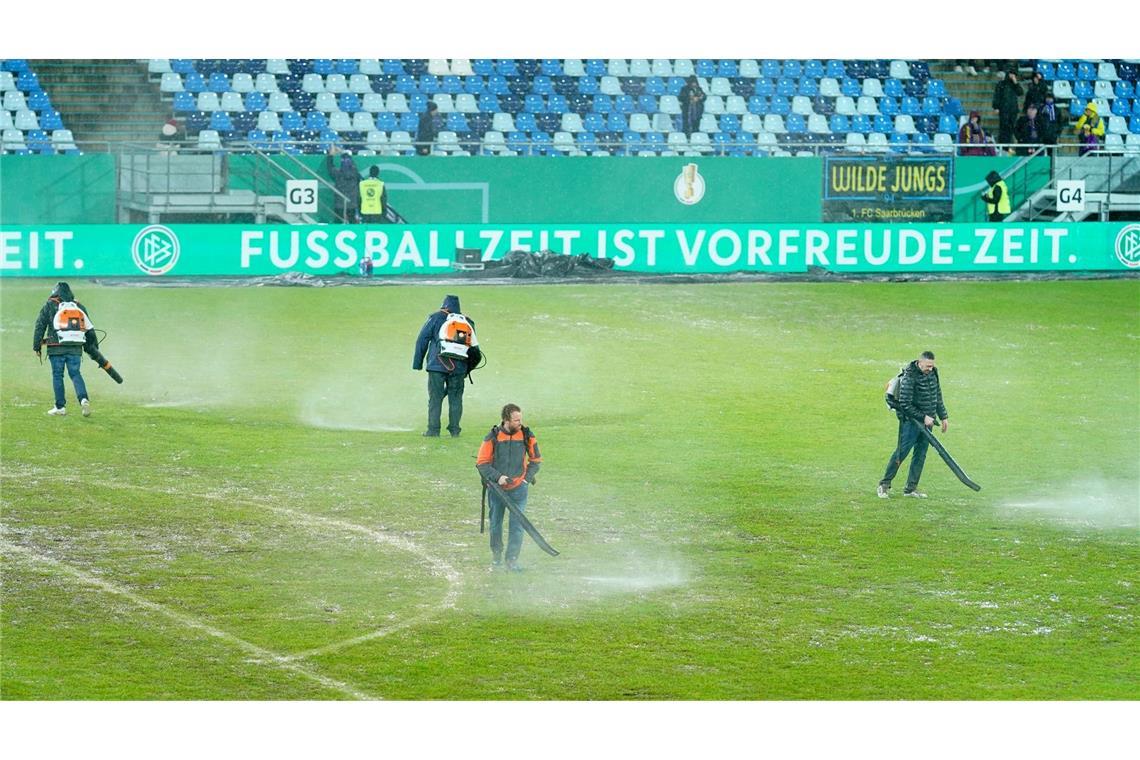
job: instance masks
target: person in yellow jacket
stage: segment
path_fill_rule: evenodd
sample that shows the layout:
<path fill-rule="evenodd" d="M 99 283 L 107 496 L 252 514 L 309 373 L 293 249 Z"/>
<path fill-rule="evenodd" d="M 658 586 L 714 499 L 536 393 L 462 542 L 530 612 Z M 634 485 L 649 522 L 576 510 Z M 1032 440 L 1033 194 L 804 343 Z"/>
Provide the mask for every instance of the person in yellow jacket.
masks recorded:
<path fill-rule="evenodd" d="M 988 191 L 984 191 L 981 197 L 986 204 L 988 219 L 992 222 L 1002 222 L 1011 212 L 1011 200 L 1008 187 L 997 171 L 990 171 L 986 178 L 987 183 L 991 186 Z"/>
<path fill-rule="evenodd" d="M 385 223 L 386 219 L 384 213 L 387 206 L 387 193 L 384 182 L 379 179 L 379 167 L 374 165 L 369 168 L 369 176 L 359 183 L 360 216 L 365 224 Z"/>
<path fill-rule="evenodd" d="M 1078 120 L 1074 128 L 1078 139 L 1081 145 L 1079 153 L 1083 155 L 1091 151 L 1099 149 L 1101 141 L 1105 134 L 1105 126 L 1104 119 L 1098 115 L 1096 104 L 1090 101 L 1087 105 L 1082 115 Z"/>

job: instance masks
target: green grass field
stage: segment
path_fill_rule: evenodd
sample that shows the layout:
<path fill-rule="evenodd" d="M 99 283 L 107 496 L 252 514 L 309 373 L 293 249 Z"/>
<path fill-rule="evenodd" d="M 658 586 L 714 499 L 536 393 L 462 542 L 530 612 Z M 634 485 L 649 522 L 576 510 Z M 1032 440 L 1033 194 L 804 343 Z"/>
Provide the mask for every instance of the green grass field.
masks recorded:
<path fill-rule="evenodd" d="M 0 282 L 2 343 L 2 697 L 6 700 L 501 700 L 1136 700 L 1140 681 L 1140 280 L 1061 282 L 432 286 L 305 288 L 127 288 L 72 281 L 127 383 L 119 387 L 84 358 L 95 414 L 83 419 L 68 382 L 69 416 L 51 418 L 51 373 L 30 351 L 32 324 L 51 282 Z M 505 401 L 520 403 L 542 446 L 545 462 L 528 513 L 562 556 L 549 558 L 527 539 L 521 575 L 489 573 L 486 536 L 480 536 L 475 450 Z M 897 422 L 881 401 L 884 382 L 924 348 L 936 351 L 952 426 L 942 440 L 983 491 L 969 491 L 931 451 L 922 484 L 931 498 L 920 500 L 876 499 L 875 486 L 894 444 Z M 426 379 L 409 368 L 415 334 L 446 291 L 459 293 L 490 359 L 468 388 L 462 438 L 425 440 Z"/>

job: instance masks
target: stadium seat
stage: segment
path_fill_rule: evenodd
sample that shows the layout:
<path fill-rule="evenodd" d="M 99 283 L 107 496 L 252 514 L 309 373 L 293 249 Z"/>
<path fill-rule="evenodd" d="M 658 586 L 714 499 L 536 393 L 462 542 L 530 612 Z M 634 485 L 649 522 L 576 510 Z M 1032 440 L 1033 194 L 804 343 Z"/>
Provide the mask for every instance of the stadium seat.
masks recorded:
<path fill-rule="evenodd" d="M 222 146 L 219 134 L 216 130 L 207 129 L 199 132 L 197 145 L 199 150 L 208 151 L 220 150 Z"/>
<path fill-rule="evenodd" d="M 792 97 L 791 108 L 791 112 L 797 114 L 805 116 L 814 113 L 811 101 L 808 97 L 800 95 Z"/>
<path fill-rule="evenodd" d="M 255 79 L 254 89 L 259 92 L 268 94 L 279 90 L 276 75 L 268 72 L 258 73 Z"/>
<path fill-rule="evenodd" d="M 862 95 L 874 98 L 880 98 L 885 95 L 882 84 L 877 78 L 868 78 L 863 80 L 862 91 Z"/>
<path fill-rule="evenodd" d="M 328 114 L 328 120 L 327 125 L 329 129 L 339 133 L 353 131 L 352 117 L 349 114 L 342 111 L 335 111 Z"/>
<path fill-rule="evenodd" d="M 880 132 L 873 132 L 866 135 L 867 152 L 882 152 L 884 153 L 889 151 L 889 145 L 887 135 Z"/>
<path fill-rule="evenodd" d="M 13 128 L 9 128 L 3 130 L 2 145 L 3 151 L 20 151 L 26 149 L 26 145 L 23 131 Z"/>
<path fill-rule="evenodd" d="M 894 122 L 894 132 L 904 134 L 912 134 L 917 131 L 914 120 L 912 116 L 904 113 L 895 117 Z"/>
<path fill-rule="evenodd" d="M 1094 97 L 1098 98 L 1109 99 L 1116 97 L 1114 88 L 1111 82 L 1106 80 L 1100 79 L 1095 82 L 1094 89 Z"/>
<path fill-rule="evenodd" d="M 238 112 L 246 110 L 241 93 L 229 91 L 221 94 L 219 105 L 220 110 L 228 112 Z"/>
<path fill-rule="evenodd" d="M 838 80 L 831 77 L 825 77 L 819 80 L 819 94 L 826 97 L 836 98 L 842 95 Z"/>
<path fill-rule="evenodd" d="M 64 128 L 60 112 L 53 109 L 41 112 L 39 116 L 41 128 L 45 130 L 54 130 Z"/>
<path fill-rule="evenodd" d="M 1087 61 L 1080 61 L 1077 65 L 1077 79 L 1081 80 L 1090 81 L 1095 80 L 1097 77 L 1096 69 L 1092 63 Z"/>
<path fill-rule="evenodd" d="M 842 95 L 854 98 L 857 98 L 863 95 L 863 88 L 859 80 L 849 77 L 841 79 L 840 86 Z"/>
<path fill-rule="evenodd" d="M 864 115 L 871 116 L 879 114 L 878 104 L 875 98 L 865 95 L 859 97 L 857 105 L 857 113 Z M 837 113 L 838 111 L 838 100 L 837 102 Z"/>
<path fill-rule="evenodd" d="M 207 112 L 207 113 L 219 110 L 221 109 L 218 93 L 210 91 L 204 91 L 197 94 L 197 110 Z"/>
<path fill-rule="evenodd" d="M 1125 134 L 1129 132 L 1127 121 L 1122 117 L 1115 115 L 1110 115 L 1108 118 L 1106 133 Z"/>
<path fill-rule="evenodd" d="M 405 113 L 409 112 L 409 109 L 406 97 L 403 93 L 396 92 L 388 95 L 386 99 L 386 110 L 396 114 Z"/>
<path fill-rule="evenodd" d="M 741 115 L 748 112 L 747 101 L 742 97 L 738 95 L 733 95 L 726 98 L 725 103 L 725 113 Z"/>
<path fill-rule="evenodd" d="M 899 103 L 894 98 L 888 97 L 884 97 L 878 100 L 879 111 L 884 115 L 889 116 L 897 115 L 900 111 Z"/>
<path fill-rule="evenodd" d="M 724 113 L 724 102 L 723 97 L 711 95 L 706 97 L 705 106 L 705 113 L 709 113 L 715 115 L 719 115 Z"/>
<path fill-rule="evenodd" d="M 894 123 L 891 117 L 879 114 L 872 119 L 872 131 L 886 134 L 894 131 Z"/>
<path fill-rule="evenodd" d="M 1056 71 L 1056 81 L 1071 81 L 1077 78 L 1076 69 L 1070 61 L 1062 61 L 1057 64 Z"/>
<path fill-rule="evenodd" d="M 293 107 L 290 99 L 287 93 L 279 91 L 269 92 L 267 108 L 277 112 L 292 111 Z"/>
<path fill-rule="evenodd" d="M 789 99 L 781 95 L 773 95 L 769 102 L 769 108 L 772 113 L 782 116 L 785 116 L 792 112 Z"/>
<path fill-rule="evenodd" d="M 890 63 L 889 72 L 889 77 L 900 80 L 907 80 L 912 78 L 910 67 L 905 60 L 895 60 Z"/>
<path fill-rule="evenodd" d="M 184 91 L 184 87 L 181 74 L 173 72 L 168 72 L 161 75 L 159 90 L 163 93 L 175 93 Z"/>
<path fill-rule="evenodd" d="M 771 113 L 764 116 L 764 131 L 775 134 L 780 134 L 787 133 L 783 117 L 778 114 Z"/>
<path fill-rule="evenodd" d="M 856 152 L 860 153 L 864 151 L 866 144 L 866 138 L 863 134 L 856 132 L 848 132 L 845 136 L 845 144 L 849 152 Z"/>
<path fill-rule="evenodd" d="M 808 115 L 807 129 L 810 133 L 817 134 L 830 134 L 831 131 L 827 117 L 820 114 L 812 114 Z"/>
<path fill-rule="evenodd" d="M 939 132 L 934 135 L 932 142 L 935 152 L 946 153 L 953 153 L 955 150 L 955 140 L 950 134 L 943 132 Z"/>

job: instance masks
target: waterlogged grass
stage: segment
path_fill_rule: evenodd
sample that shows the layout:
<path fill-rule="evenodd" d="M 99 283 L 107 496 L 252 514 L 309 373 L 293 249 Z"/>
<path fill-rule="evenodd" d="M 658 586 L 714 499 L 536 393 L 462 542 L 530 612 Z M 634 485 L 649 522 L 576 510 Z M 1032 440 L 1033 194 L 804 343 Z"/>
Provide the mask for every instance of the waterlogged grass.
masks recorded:
<path fill-rule="evenodd" d="M 71 283 L 108 337 L 103 350 L 127 379 L 120 387 L 85 361 L 95 415 L 50 418 L 50 372 L 29 352 L 31 326 L 51 283 L 0 282 L 3 606 L 2 697 L 12 699 L 1134 699 L 1140 678 L 1136 611 L 1140 606 L 1140 282 L 624 285 L 325 288 L 123 288 Z M 541 440 L 545 461 L 529 514 L 562 556 L 549 558 L 527 541 L 520 575 L 491 574 L 479 521 L 474 452 L 506 401 L 518 402 Z M 881 387 L 900 365 L 927 347 L 938 354 L 952 429 L 942 439 L 983 491 L 968 491 L 931 452 L 922 484 L 931 498 L 878 500 L 873 489 L 893 446 L 896 424 L 881 402 Z M 468 390 L 462 438 L 423 440 L 426 380 L 410 369 L 414 334 L 445 292 L 458 292 L 490 359 Z"/>

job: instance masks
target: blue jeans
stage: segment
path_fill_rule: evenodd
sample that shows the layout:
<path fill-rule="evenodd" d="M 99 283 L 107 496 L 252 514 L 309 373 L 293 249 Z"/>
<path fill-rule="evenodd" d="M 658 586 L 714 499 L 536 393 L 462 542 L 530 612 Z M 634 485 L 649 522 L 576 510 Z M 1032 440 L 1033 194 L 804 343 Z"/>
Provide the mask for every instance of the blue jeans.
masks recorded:
<path fill-rule="evenodd" d="M 66 403 L 64 381 L 64 367 L 73 382 L 77 399 L 81 401 L 89 397 L 80 370 L 82 354 L 58 354 L 48 356 L 52 368 L 53 384 L 55 399 L 55 406 L 59 408 L 64 407 Z"/>
<path fill-rule="evenodd" d="M 493 555 L 497 557 L 503 553 L 502 531 L 504 518 L 507 507 L 496 490 L 488 487 L 488 493 L 490 508 L 490 545 Z M 524 532 L 521 525 L 512 514 L 509 525 L 506 559 L 509 562 L 517 559 L 520 553 Z M 513 490 L 502 490 L 521 512 L 525 513 L 528 495 L 528 484 L 524 482 Z"/>
<path fill-rule="evenodd" d="M 889 488 L 893 479 L 905 458 L 913 450 L 905 491 L 912 491 L 917 488 L 922 472 L 929 444 L 927 438 L 921 434 L 921 423 L 910 418 L 900 418 L 897 446 L 890 459 L 880 485 Z"/>
<path fill-rule="evenodd" d="M 441 426 L 442 403 L 445 396 L 448 400 L 449 414 L 448 430 L 453 435 L 459 435 L 461 430 L 460 425 L 463 409 L 463 396 L 466 371 L 461 372 L 447 372 L 427 371 L 429 395 L 427 433 L 438 436 Z"/>

